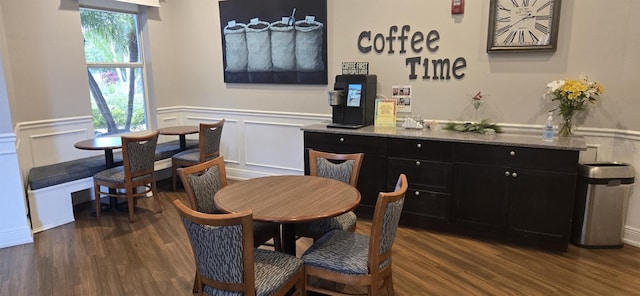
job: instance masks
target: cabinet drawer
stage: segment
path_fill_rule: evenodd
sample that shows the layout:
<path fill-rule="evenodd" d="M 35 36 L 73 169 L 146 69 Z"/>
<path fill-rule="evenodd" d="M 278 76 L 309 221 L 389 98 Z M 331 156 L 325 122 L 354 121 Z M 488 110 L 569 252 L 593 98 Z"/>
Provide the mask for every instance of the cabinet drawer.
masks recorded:
<path fill-rule="evenodd" d="M 304 144 L 306 148 L 310 148 L 327 152 L 340 153 L 365 153 L 365 160 L 367 155 L 368 154 L 386 155 L 386 138 L 350 135 L 340 134 L 324 133 L 304 132 Z"/>
<path fill-rule="evenodd" d="M 394 186 L 398 176 L 402 173 L 406 174 L 408 183 L 410 187 L 415 188 L 440 192 L 450 193 L 452 189 L 452 177 L 453 165 L 450 163 L 429 161 L 420 159 L 415 159 L 397 158 L 389 157 L 387 162 L 388 178 L 387 186 Z"/>
<path fill-rule="evenodd" d="M 521 147 L 474 144 L 463 144 L 457 143 L 454 149 L 454 161 L 460 163 L 487 164 L 487 165 L 504 166 L 523 168 L 544 170 L 575 173 L 577 169 L 579 151 L 545 149 Z"/>
<path fill-rule="evenodd" d="M 544 170 L 560 172 L 576 173 L 579 159 L 579 151 L 561 150 L 554 150 L 516 147 L 512 150 L 515 154 L 512 158 L 512 164 L 514 167 L 539 170 Z"/>
<path fill-rule="evenodd" d="M 428 160 L 442 161 L 446 162 L 452 160 L 453 150 L 453 144 L 449 142 L 430 141 L 415 139 L 400 139 L 392 138 L 388 140 L 388 155 L 390 156 Z"/>
<path fill-rule="evenodd" d="M 448 194 L 419 190 L 409 188 L 405 197 L 405 203 L 403 207 L 403 213 L 416 215 L 425 217 L 434 218 L 438 220 L 448 221 L 450 220 L 451 196 Z"/>
<path fill-rule="evenodd" d="M 499 166 L 504 166 L 509 165 L 509 147 L 505 146 L 470 144 L 459 144 L 461 143 L 455 145 L 454 152 L 454 158 L 455 162 L 481 164 L 487 164 Z"/>

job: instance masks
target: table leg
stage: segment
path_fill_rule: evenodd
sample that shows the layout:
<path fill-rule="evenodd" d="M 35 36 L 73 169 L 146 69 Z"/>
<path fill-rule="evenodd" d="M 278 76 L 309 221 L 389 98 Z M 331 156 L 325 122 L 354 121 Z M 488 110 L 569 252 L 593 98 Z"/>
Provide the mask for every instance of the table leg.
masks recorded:
<path fill-rule="evenodd" d="M 180 150 L 182 151 L 186 150 L 186 135 L 182 134 L 180 135 L 179 136 Z"/>
<path fill-rule="evenodd" d="M 104 149 L 105 157 L 106 162 L 105 162 L 107 169 L 112 168 L 115 166 L 114 161 L 113 150 L 111 149 Z"/>
<path fill-rule="evenodd" d="M 296 256 L 296 244 L 295 227 L 295 223 L 286 223 L 282 224 L 282 245 L 284 253 L 290 254 L 291 255 Z"/>

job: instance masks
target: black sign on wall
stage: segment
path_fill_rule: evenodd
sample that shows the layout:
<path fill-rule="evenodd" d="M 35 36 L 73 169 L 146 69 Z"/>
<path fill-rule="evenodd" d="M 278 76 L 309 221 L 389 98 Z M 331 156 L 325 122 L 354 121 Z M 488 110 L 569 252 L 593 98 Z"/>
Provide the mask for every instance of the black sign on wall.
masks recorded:
<path fill-rule="evenodd" d="M 272 1 L 254 0 L 219 1 L 220 25 L 222 33 L 222 45 L 224 73 L 224 81 L 230 83 L 271 83 L 294 84 L 327 84 L 327 0 L 310 1 L 298 0 L 276 0 Z"/>

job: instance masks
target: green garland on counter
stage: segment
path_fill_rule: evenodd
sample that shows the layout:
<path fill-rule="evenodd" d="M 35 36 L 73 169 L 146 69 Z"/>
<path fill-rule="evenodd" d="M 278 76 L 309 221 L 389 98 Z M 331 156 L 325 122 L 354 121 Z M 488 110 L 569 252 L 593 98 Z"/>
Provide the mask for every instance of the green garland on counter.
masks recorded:
<path fill-rule="evenodd" d="M 483 134 L 491 134 L 502 133 L 502 129 L 497 125 L 493 123 L 489 123 L 486 119 L 479 122 L 468 122 L 462 123 L 450 122 L 446 123 L 444 129 L 446 130 L 462 132 L 467 132 Z"/>

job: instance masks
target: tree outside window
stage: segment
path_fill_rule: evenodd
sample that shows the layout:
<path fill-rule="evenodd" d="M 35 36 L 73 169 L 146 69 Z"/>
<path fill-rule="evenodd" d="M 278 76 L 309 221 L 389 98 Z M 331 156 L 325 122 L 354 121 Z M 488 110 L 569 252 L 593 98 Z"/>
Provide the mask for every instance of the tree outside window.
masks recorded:
<path fill-rule="evenodd" d="M 143 71 L 144 65 L 141 61 L 138 24 L 137 14 L 93 9 L 81 8 L 80 12 L 84 42 L 85 53 L 92 106 L 93 123 L 96 136 L 116 134 L 147 129 Z"/>

